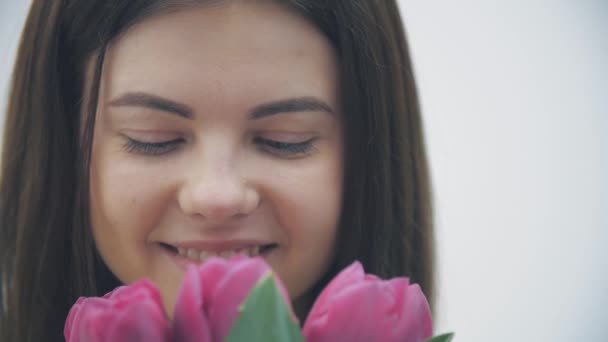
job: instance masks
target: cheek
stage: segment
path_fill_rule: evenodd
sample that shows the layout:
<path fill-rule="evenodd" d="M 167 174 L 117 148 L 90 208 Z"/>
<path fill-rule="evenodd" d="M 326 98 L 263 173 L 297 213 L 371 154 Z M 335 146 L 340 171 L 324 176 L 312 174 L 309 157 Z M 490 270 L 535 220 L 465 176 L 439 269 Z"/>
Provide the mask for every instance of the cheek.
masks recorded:
<path fill-rule="evenodd" d="M 324 235 L 329 236 L 333 234 L 341 208 L 342 186 L 342 166 L 338 146 L 320 146 L 321 154 L 300 160 L 292 161 L 264 168 L 266 174 L 264 184 L 270 185 L 271 201 L 281 221 L 281 226 L 286 227 L 291 235 L 302 235 L 301 241 L 316 239 Z M 270 174 L 268 170 L 274 170 Z"/>
<path fill-rule="evenodd" d="M 290 294 L 295 298 L 301 295 L 315 283 L 325 272 L 332 262 L 338 222 L 341 210 L 342 180 L 342 169 L 340 163 L 333 159 L 301 167 L 295 168 L 289 172 L 285 172 L 274 180 L 278 193 L 273 201 L 280 225 L 287 237 L 287 247 L 282 261 L 277 263 L 277 271 L 287 287 Z"/>
<path fill-rule="evenodd" d="M 161 208 L 165 207 L 170 189 L 166 181 L 154 174 L 153 169 L 143 170 L 128 163 L 121 163 L 117 162 L 99 166 L 96 172 L 92 172 L 91 183 L 91 198 L 93 211 L 92 215 L 103 219 L 108 226 L 125 229 L 149 226 L 161 212 Z"/>
<path fill-rule="evenodd" d="M 133 163 L 113 157 L 107 158 L 102 154 L 94 155 L 91 167 L 91 222 L 95 243 L 102 257 L 108 266 L 121 281 L 130 282 L 142 276 L 149 267 L 148 263 L 150 250 L 146 244 L 150 233 L 158 226 L 168 205 L 169 195 L 171 191 L 170 184 L 167 178 L 159 177 L 159 171 L 154 168 L 144 168 L 138 167 Z"/>
<path fill-rule="evenodd" d="M 292 226 L 291 234 L 301 236 L 300 241 L 309 241 L 321 239 L 325 241 L 333 234 L 340 211 L 341 187 L 340 179 L 332 175 L 327 167 L 303 170 L 290 181 L 286 181 L 284 185 L 284 200 L 278 204 L 283 210 L 283 218 L 287 227 Z"/>

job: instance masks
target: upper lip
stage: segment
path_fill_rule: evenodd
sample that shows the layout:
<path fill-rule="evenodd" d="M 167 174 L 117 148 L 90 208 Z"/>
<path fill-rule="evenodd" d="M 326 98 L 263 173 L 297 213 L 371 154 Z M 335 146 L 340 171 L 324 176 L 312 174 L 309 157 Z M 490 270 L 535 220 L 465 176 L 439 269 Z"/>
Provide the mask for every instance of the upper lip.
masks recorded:
<path fill-rule="evenodd" d="M 273 244 L 275 243 L 266 240 L 246 239 L 234 239 L 230 240 L 198 240 L 178 241 L 168 242 L 166 243 L 176 248 L 192 249 L 216 252 L 230 250 L 235 250 L 257 246 L 264 246 Z"/>

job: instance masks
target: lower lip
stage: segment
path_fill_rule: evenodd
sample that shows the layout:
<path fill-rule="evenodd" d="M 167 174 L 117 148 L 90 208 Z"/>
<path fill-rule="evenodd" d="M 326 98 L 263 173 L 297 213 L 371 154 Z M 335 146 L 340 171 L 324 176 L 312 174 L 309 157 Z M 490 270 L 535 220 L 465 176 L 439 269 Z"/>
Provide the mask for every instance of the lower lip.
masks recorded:
<path fill-rule="evenodd" d="M 180 269 L 186 270 L 189 265 L 197 266 L 203 264 L 207 259 L 201 261 L 197 261 L 183 256 L 174 251 L 167 248 L 159 244 L 161 251 L 171 258 L 177 265 Z M 273 253 L 278 247 L 271 247 L 258 255 L 266 259 L 268 255 Z"/>

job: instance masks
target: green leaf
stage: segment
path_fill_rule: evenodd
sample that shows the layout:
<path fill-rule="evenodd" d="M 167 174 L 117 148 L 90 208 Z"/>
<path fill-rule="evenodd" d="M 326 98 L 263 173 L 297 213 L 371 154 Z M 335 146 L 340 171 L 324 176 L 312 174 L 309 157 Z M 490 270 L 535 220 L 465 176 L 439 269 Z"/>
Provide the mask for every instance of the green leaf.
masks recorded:
<path fill-rule="evenodd" d="M 450 342 L 452 339 L 454 335 L 454 333 L 447 333 L 445 334 L 436 336 L 426 340 L 423 342 Z"/>
<path fill-rule="evenodd" d="M 292 317 L 275 281 L 272 272 L 268 272 L 268 274 L 261 278 L 251 291 L 239 309 L 240 313 L 230 331 L 225 342 L 304 342 L 299 325 Z"/>

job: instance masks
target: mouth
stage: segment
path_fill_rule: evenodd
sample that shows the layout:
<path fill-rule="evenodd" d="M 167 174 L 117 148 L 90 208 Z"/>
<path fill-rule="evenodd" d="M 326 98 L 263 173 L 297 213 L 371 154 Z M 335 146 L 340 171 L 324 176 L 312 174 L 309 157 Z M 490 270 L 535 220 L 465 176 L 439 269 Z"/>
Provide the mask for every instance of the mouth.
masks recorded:
<path fill-rule="evenodd" d="M 268 254 L 273 250 L 278 247 L 278 244 L 274 243 L 262 245 L 256 245 L 238 248 L 234 249 L 218 250 L 211 251 L 194 248 L 177 247 L 166 243 L 160 242 L 160 247 L 175 257 L 182 258 L 195 262 L 202 262 L 211 257 L 216 257 L 229 258 L 235 255 L 244 255 L 249 257 L 264 256 Z"/>

